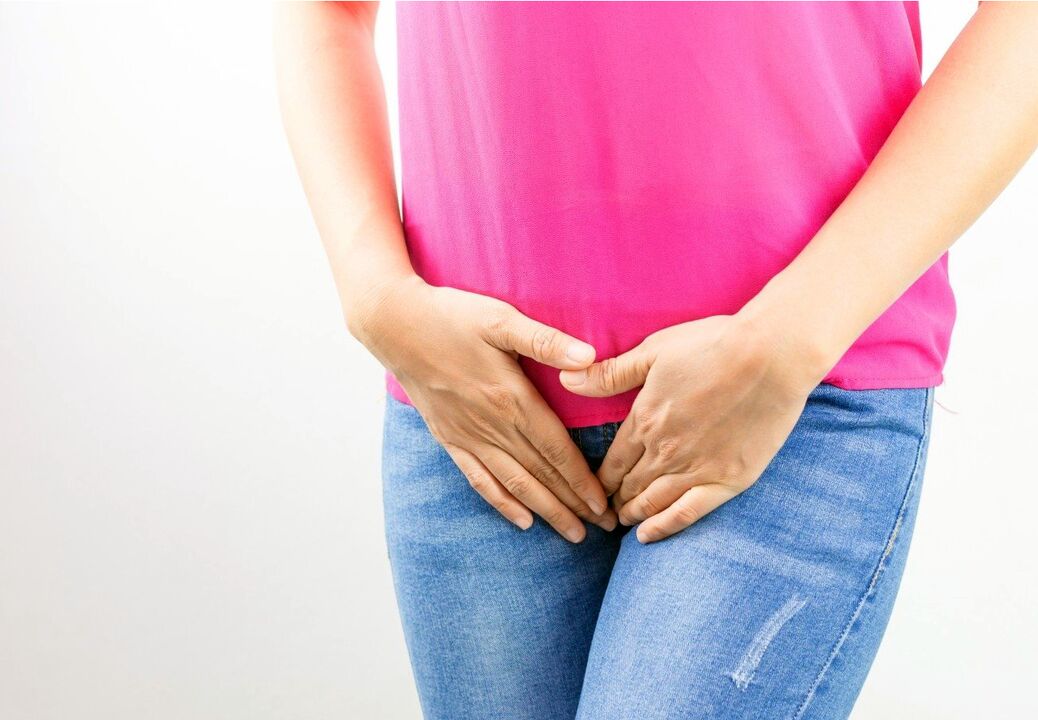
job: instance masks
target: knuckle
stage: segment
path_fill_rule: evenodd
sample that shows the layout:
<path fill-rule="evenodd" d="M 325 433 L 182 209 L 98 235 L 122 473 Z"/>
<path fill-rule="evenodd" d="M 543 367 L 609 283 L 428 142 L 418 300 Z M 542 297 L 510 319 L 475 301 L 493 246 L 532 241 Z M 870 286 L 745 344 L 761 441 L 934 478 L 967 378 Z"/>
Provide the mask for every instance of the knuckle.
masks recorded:
<path fill-rule="evenodd" d="M 513 390 L 508 386 L 501 384 L 491 384 L 486 387 L 484 391 L 485 398 L 490 407 L 498 414 L 510 418 L 516 415 L 519 406 L 519 402 Z"/>
<path fill-rule="evenodd" d="M 615 473 L 626 473 L 627 467 L 626 460 L 618 455 L 613 455 L 606 458 L 603 462 L 607 470 L 613 471 Z"/>
<path fill-rule="evenodd" d="M 530 476 L 523 474 L 513 474 L 501 482 L 511 493 L 517 496 L 523 496 L 529 493 L 533 481 Z"/>
<path fill-rule="evenodd" d="M 487 488 L 489 484 L 487 479 L 482 474 L 469 472 L 471 473 L 465 473 L 469 484 L 473 489 L 482 494 Z"/>
<path fill-rule="evenodd" d="M 554 468 L 546 463 L 538 463 L 529 468 L 531 474 L 547 487 L 558 487 L 558 476 Z"/>
<path fill-rule="evenodd" d="M 665 461 L 673 459 L 677 455 L 680 445 L 674 438 L 668 437 L 663 437 L 654 442 L 654 452 L 658 459 Z"/>
<path fill-rule="evenodd" d="M 620 385 L 622 369 L 619 362 L 614 358 L 606 358 L 598 364 L 598 384 L 605 390 L 609 392 Z"/>
<path fill-rule="evenodd" d="M 535 398 L 520 388 L 512 395 L 515 399 L 515 406 L 516 410 L 512 416 L 508 418 L 512 426 L 522 434 L 528 438 L 532 437 L 536 434 L 537 428 L 531 417 L 529 410 L 534 404 Z"/>
<path fill-rule="evenodd" d="M 590 489 L 593 485 L 593 481 L 587 476 L 583 474 L 577 474 L 575 475 L 571 475 L 565 478 L 567 484 L 575 491 L 580 492 Z"/>
<path fill-rule="evenodd" d="M 496 497 L 488 501 L 491 506 L 499 513 L 507 516 L 507 512 L 509 509 L 508 503 L 502 498 Z"/>
<path fill-rule="evenodd" d="M 535 356 L 550 356 L 557 347 L 557 334 L 549 328 L 543 327 L 538 327 L 533 332 L 530 339 L 532 349 Z"/>
<path fill-rule="evenodd" d="M 651 497 L 646 496 L 641 499 L 640 503 L 641 507 L 640 508 L 646 516 L 656 515 L 664 509 L 661 505 Z"/>
<path fill-rule="evenodd" d="M 492 308 L 482 316 L 482 327 L 485 332 L 492 336 L 498 336 L 507 332 L 511 324 L 511 308 L 506 305 L 501 305 Z"/>
<path fill-rule="evenodd" d="M 568 454 L 565 446 L 562 442 L 554 440 L 550 440 L 542 443 L 539 449 L 541 454 L 547 462 L 555 466 L 563 465 L 567 459 Z"/>
<path fill-rule="evenodd" d="M 473 412 L 467 421 L 470 423 L 469 433 L 476 437 L 490 438 L 496 436 L 498 424 L 494 415 L 492 414 Z"/>
<path fill-rule="evenodd" d="M 676 517 L 682 524 L 691 525 L 700 519 L 702 515 L 696 507 L 690 503 L 684 502 L 678 505 L 676 509 Z"/>
<path fill-rule="evenodd" d="M 548 523 L 554 527 L 564 527 L 568 519 L 568 513 L 560 505 L 547 510 L 544 512 L 543 517 Z"/>
<path fill-rule="evenodd" d="M 658 348 L 665 335 L 666 328 L 663 330 L 659 330 L 650 334 L 644 338 L 638 347 L 639 349 L 651 351 Z"/>
<path fill-rule="evenodd" d="M 620 483 L 618 493 L 618 499 L 625 503 L 633 499 L 636 495 L 640 493 L 640 488 L 637 487 L 629 474 L 623 476 Z"/>
<path fill-rule="evenodd" d="M 655 408 L 647 407 L 634 408 L 631 413 L 632 421 L 634 426 L 640 434 L 648 434 L 652 432 L 658 424 L 658 414 Z"/>

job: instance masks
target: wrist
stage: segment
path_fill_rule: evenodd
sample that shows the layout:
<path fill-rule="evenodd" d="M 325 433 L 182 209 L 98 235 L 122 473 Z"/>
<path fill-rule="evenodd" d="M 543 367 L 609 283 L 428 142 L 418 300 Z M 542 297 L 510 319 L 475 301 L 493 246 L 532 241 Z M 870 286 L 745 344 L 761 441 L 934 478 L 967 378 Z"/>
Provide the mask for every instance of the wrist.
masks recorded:
<path fill-rule="evenodd" d="M 343 302 L 343 313 L 349 333 L 369 349 L 373 349 L 379 338 L 386 335 L 386 323 L 391 322 L 389 318 L 391 310 L 399 304 L 398 298 L 407 292 L 413 292 L 426 285 L 423 279 L 415 273 L 397 274 L 381 276 L 368 283 Z"/>
<path fill-rule="evenodd" d="M 810 314 L 801 310 L 795 303 L 782 300 L 763 292 L 744 306 L 734 317 L 740 328 L 740 332 L 754 338 L 772 360 L 772 365 L 792 382 L 810 389 L 820 383 L 847 349 L 829 333 L 825 332 L 822 325 L 813 323 Z"/>

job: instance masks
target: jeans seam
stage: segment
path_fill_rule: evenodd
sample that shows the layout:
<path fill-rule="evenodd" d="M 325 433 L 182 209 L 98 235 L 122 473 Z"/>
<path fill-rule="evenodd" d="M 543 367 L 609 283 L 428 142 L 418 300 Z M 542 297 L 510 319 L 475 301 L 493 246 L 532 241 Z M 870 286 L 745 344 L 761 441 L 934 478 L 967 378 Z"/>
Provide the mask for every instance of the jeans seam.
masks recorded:
<path fill-rule="evenodd" d="M 849 635 L 854 625 L 861 616 L 865 608 L 865 604 L 874 592 L 885 566 L 885 562 L 892 552 L 911 497 L 919 481 L 919 468 L 930 427 L 927 417 L 933 388 L 927 388 L 923 403 L 923 429 L 918 442 L 915 459 L 909 479 L 896 516 L 889 532 L 883 549 L 871 575 L 870 580 L 827 658 L 803 700 L 791 720 L 800 720 L 807 711 L 827 673 Z"/>

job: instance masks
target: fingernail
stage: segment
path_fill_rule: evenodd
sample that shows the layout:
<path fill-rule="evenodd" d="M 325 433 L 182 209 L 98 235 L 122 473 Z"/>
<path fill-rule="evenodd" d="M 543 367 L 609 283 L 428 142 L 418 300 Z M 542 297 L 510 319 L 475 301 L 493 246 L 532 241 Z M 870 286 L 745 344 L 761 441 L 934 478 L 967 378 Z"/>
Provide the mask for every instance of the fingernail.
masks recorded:
<path fill-rule="evenodd" d="M 612 531 L 616 528 L 617 524 L 617 519 L 611 515 L 604 518 L 601 521 L 597 523 L 599 527 L 608 532 Z"/>
<path fill-rule="evenodd" d="M 566 351 L 566 357 L 573 362 L 586 363 L 593 362 L 595 355 L 595 351 L 593 347 L 584 343 L 574 342 L 569 345 Z"/>
<path fill-rule="evenodd" d="M 528 516 L 527 517 L 518 519 L 513 519 L 512 522 L 518 527 L 522 530 L 528 530 L 532 526 L 533 522 L 533 518 Z"/>
<path fill-rule="evenodd" d="M 577 544 L 583 540 L 585 533 L 582 527 L 574 527 L 565 531 L 564 536 L 570 541 Z"/>
<path fill-rule="evenodd" d="M 606 506 L 596 499 L 587 499 L 588 506 L 595 515 L 602 515 L 606 510 Z"/>
<path fill-rule="evenodd" d="M 583 385 L 587 378 L 587 374 L 586 370 L 580 370 L 576 371 L 565 371 L 566 373 L 565 377 L 568 385 L 577 386 Z"/>
<path fill-rule="evenodd" d="M 643 533 L 640 529 L 636 532 L 636 536 L 639 542 L 643 544 L 653 543 L 654 539 L 650 537 L 648 533 Z"/>

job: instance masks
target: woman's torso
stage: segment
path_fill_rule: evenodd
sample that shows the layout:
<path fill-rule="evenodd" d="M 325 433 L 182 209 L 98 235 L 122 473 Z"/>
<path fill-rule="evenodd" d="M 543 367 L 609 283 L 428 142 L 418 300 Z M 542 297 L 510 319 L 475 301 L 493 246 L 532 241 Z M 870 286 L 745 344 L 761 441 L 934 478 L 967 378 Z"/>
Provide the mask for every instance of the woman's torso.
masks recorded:
<path fill-rule="evenodd" d="M 626 351 L 659 328 L 712 315 L 734 313 L 797 254 L 852 188 L 920 87 L 920 34 L 916 3 L 407 3 L 398 4 L 400 115 L 404 227 L 415 270 L 429 282 L 499 297 L 533 317 L 594 345 L 601 359 Z M 869 328 L 825 378 L 847 389 L 938 385 L 955 315 L 945 255 Z M 593 425 L 626 417 L 635 392 L 609 398 L 582 398 L 562 388 L 553 369 L 523 358 L 523 368 L 567 426 Z M 389 374 L 389 391 L 406 402 L 406 394 Z"/>

